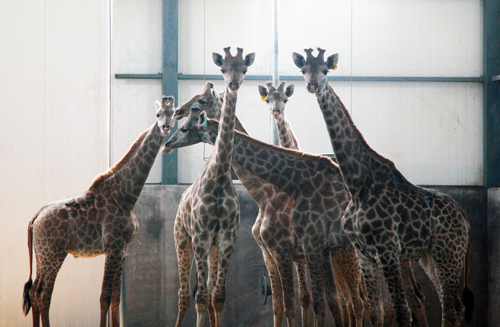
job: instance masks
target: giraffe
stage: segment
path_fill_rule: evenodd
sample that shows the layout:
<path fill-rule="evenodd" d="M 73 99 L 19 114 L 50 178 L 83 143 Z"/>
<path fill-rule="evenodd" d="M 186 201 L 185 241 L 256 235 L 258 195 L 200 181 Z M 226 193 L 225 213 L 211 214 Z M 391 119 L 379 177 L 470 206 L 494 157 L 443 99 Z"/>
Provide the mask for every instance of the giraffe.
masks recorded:
<path fill-rule="evenodd" d="M 294 89 L 293 83 L 285 88 L 285 82 L 282 82 L 276 89 L 272 83 L 267 83 L 267 88 L 259 84 L 258 89 L 262 100 L 268 103 L 271 113 L 275 120 L 281 145 L 283 147 L 296 150 L 299 150 L 299 144 L 291 128 L 291 126 L 285 116 L 285 108 L 289 97 L 293 95 Z M 354 279 L 347 278 L 347 281 L 343 276 L 348 274 L 354 269 L 359 269 L 355 258 L 349 262 L 357 264 L 353 267 L 348 267 L 349 260 L 345 261 L 336 251 L 332 251 L 332 261 L 334 272 L 334 276 L 337 284 L 346 303 L 342 303 L 348 306 L 344 309 L 349 315 L 349 320 L 353 325 L 362 323 L 363 315 L 363 303 L 359 297 L 359 281 Z M 350 290 L 356 290 L 352 295 Z M 354 283 L 348 286 L 347 282 Z"/>
<path fill-rule="evenodd" d="M 197 180 L 183 193 L 176 217 L 174 230 L 180 282 L 178 312 L 176 326 L 181 326 L 189 303 L 191 294 L 189 282 L 193 256 L 196 261 L 198 285 L 195 301 L 197 314 L 197 326 L 202 327 L 208 310 L 211 326 L 221 326 L 221 314 L 225 300 L 225 284 L 228 265 L 236 240 L 240 219 L 239 203 L 231 177 L 231 163 L 235 123 L 235 113 L 238 90 L 242 83 L 248 67 L 253 64 L 255 57 L 254 53 L 247 54 L 243 59 L 243 49 L 237 48 L 237 56 L 232 56 L 228 46 L 225 50 L 225 58 L 214 52 L 212 56 L 214 63 L 221 68 L 226 87 L 222 108 L 220 129 L 215 144 L 214 152 L 202 170 Z M 177 131 L 181 134 L 187 132 L 183 127 Z"/>
<path fill-rule="evenodd" d="M 234 140 L 233 163 L 237 163 L 263 180 L 273 184 L 292 198 L 294 205 L 290 214 L 290 222 L 302 248 L 311 278 L 314 319 L 314 326 L 324 326 L 325 304 L 325 297 L 338 325 L 345 325 L 337 302 L 338 296 L 334 280 L 330 252 L 333 250 L 339 253 L 346 263 L 353 259 L 355 264 L 347 264 L 348 267 L 353 267 L 348 276 L 359 281 L 354 291 L 359 293 L 360 273 L 353 247 L 340 227 L 342 214 L 349 200 L 339 169 L 329 158 L 307 154 L 266 144 L 237 131 Z M 184 132 L 175 133 L 163 146 L 163 152 L 168 152 L 175 148 L 192 145 L 201 142 L 215 144 L 219 122 L 207 119 L 206 113 L 199 110 L 193 110 L 183 126 Z M 362 326 L 361 320 L 357 326 Z"/>
<path fill-rule="evenodd" d="M 260 247 L 271 279 L 273 313 L 274 313 L 274 327 L 282 327 L 283 314 L 286 314 L 288 326 L 295 326 L 295 298 L 293 286 L 293 262 L 295 262 L 299 281 L 299 296 L 301 307 L 302 326 L 308 326 L 308 311 L 310 304 L 310 293 L 308 289 L 306 280 L 305 261 L 298 241 L 290 226 L 289 215 L 293 204 L 290 197 L 273 185 L 261 179 L 254 174 L 233 162 L 233 169 L 240 180 L 259 207 L 259 213 L 252 229 L 252 233 L 257 243 Z M 201 94 L 194 95 L 190 100 L 176 108 L 174 119 L 181 119 L 190 115 L 190 111 L 205 111 L 207 116 L 211 118 L 220 119 L 222 104 L 222 95 L 216 92 L 212 83 L 206 83 L 205 87 Z M 235 129 L 248 135 L 245 128 L 236 115 Z"/>
<path fill-rule="evenodd" d="M 450 196 L 438 192 L 413 185 L 396 169 L 394 163 L 375 152 L 366 142 L 352 120 L 347 110 L 330 85 L 326 77 L 329 70 L 337 68 L 338 54 L 331 55 L 324 61 L 324 49 L 318 49 L 317 58 L 312 55 L 312 49 L 306 49 L 307 59 L 297 53 L 293 52 L 293 61 L 303 74 L 309 92 L 314 93 L 324 117 L 335 154 L 347 188 L 352 198 L 343 218 L 342 226 L 355 248 L 367 286 L 370 308 L 372 312 L 380 293 L 380 280 L 376 277 L 381 270 L 389 290 L 398 326 L 411 326 L 412 315 L 404 288 L 408 285 L 403 273 L 411 268 L 411 261 L 418 261 L 433 283 L 438 293 L 442 308 L 442 326 L 460 326 L 464 313 L 468 324 L 472 318 L 473 294 L 469 288 L 469 279 L 470 225 L 464 212 Z M 463 293 L 465 309 L 459 295 L 460 275 L 465 270 L 465 285 Z M 372 326 L 377 323 L 372 315 Z"/>
<path fill-rule="evenodd" d="M 100 300 L 100 327 L 106 327 L 106 317 L 111 304 L 112 327 L 119 327 L 119 309 L 122 271 L 128 247 L 139 227 L 138 222 L 132 210 L 141 192 L 163 140 L 170 130 L 174 109 L 174 97 L 164 96 L 161 102 L 156 101 L 157 121 L 141 134 L 122 159 L 107 171 L 97 176 L 86 191 L 79 196 L 51 203 L 41 208 L 28 225 L 28 243 L 30 266 L 29 281 L 25 284 L 23 309 L 26 316 L 32 306 L 33 326 L 40 326 L 40 319 L 44 327 L 50 327 L 49 312 L 52 293 L 56 276 L 69 252 L 76 258 L 81 257 L 86 258 L 106 254 L 104 275 Z M 33 247 L 36 255 L 36 277 L 33 284 L 32 275 Z"/>

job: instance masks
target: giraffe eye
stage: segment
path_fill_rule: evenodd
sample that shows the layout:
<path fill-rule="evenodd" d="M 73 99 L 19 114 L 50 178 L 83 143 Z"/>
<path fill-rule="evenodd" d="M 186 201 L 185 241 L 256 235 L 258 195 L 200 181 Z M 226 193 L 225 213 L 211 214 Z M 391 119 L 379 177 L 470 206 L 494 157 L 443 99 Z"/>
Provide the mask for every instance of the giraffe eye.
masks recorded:
<path fill-rule="evenodd" d="M 328 70 L 324 70 L 323 72 L 326 76 L 328 74 Z"/>
<path fill-rule="evenodd" d="M 289 100 L 284 100 L 284 103 L 287 103 L 288 101 Z"/>
<path fill-rule="evenodd" d="M 207 102 L 205 100 L 201 99 L 199 99 L 198 102 L 203 105 L 205 105 Z"/>
<path fill-rule="evenodd" d="M 160 114 L 157 114 L 156 117 L 159 118 L 160 116 Z"/>
<path fill-rule="evenodd" d="M 226 73 L 226 70 L 222 69 L 221 68 L 221 73 L 224 74 Z"/>
<path fill-rule="evenodd" d="M 189 131 L 185 128 L 181 128 L 181 132 L 183 133 L 187 133 Z"/>
<path fill-rule="evenodd" d="M 300 71 L 302 72 L 300 73 L 305 74 L 305 71 L 303 70 Z"/>
<path fill-rule="evenodd" d="M 266 99 L 265 101 L 267 102 L 265 103 L 269 103 L 269 100 Z"/>
<path fill-rule="evenodd" d="M 247 72 L 247 70 L 245 70 L 244 69 L 243 74 L 246 74 Z"/>

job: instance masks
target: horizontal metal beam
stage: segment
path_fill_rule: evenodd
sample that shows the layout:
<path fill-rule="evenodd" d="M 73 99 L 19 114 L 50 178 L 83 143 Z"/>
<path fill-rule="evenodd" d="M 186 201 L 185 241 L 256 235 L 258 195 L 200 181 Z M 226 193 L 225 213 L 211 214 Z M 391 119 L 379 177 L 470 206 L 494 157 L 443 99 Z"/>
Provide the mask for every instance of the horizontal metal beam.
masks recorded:
<path fill-rule="evenodd" d="M 159 73 L 155 74 L 115 74 L 115 78 L 118 79 L 161 79 L 163 78 L 163 74 L 162 73 Z"/>
<path fill-rule="evenodd" d="M 482 77 L 413 77 L 370 76 L 329 76 L 328 81 L 342 81 L 365 82 L 473 82 L 482 83 L 486 82 L 486 78 L 481 76 Z M 222 75 L 183 74 L 179 72 L 178 77 L 179 80 L 221 80 L 223 79 Z M 163 73 L 158 73 L 156 74 L 115 74 L 115 78 L 120 79 L 162 79 Z M 249 75 L 244 78 L 247 80 L 271 81 L 271 76 L 269 75 Z M 279 80 L 303 80 L 303 76 L 285 76 L 279 76 Z"/>

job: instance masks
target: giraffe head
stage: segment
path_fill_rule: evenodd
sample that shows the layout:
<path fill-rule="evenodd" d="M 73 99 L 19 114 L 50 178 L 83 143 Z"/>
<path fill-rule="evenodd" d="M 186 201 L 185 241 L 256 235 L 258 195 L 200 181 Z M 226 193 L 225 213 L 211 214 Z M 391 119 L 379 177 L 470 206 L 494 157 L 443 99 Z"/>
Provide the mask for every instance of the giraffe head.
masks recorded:
<path fill-rule="evenodd" d="M 213 124 L 213 121 L 208 120 L 206 112 L 195 108 L 193 108 L 187 120 L 182 127 L 177 130 L 163 146 L 161 150 L 164 153 L 170 153 L 175 148 L 183 147 L 203 142 L 214 145 L 218 132 L 218 126 Z"/>
<path fill-rule="evenodd" d="M 166 136 L 169 132 L 171 127 L 174 113 L 174 108 L 175 98 L 171 96 L 162 96 L 162 101 L 156 101 L 155 104 L 157 110 L 156 114 L 158 127 L 160 128 L 162 135 Z"/>
<path fill-rule="evenodd" d="M 293 60 L 296 66 L 300 68 L 306 82 L 307 90 L 311 93 L 317 92 L 323 89 L 328 83 L 327 78 L 327 74 L 330 69 L 337 69 L 338 55 L 337 53 L 330 56 L 324 61 L 324 54 L 325 50 L 318 48 L 318 54 L 316 58 L 312 54 L 313 49 L 304 49 L 307 55 L 306 59 L 301 55 L 295 52 L 293 54 Z"/>
<path fill-rule="evenodd" d="M 275 119 L 279 119 L 283 115 L 285 107 L 289 97 L 293 96 L 294 88 L 294 84 L 291 84 L 285 88 L 285 82 L 282 82 L 276 89 L 271 83 L 267 83 L 267 88 L 263 86 L 259 85 L 258 88 L 262 100 L 268 103 L 271 112 Z"/>
<path fill-rule="evenodd" d="M 206 83 L 204 89 L 201 93 L 194 96 L 188 101 L 176 108 L 175 111 L 174 118 L 178 120 L 189 116 L 192 110 L 197 110 L 206 111 L 209 118 L 220 119 L 220 109 L 218 105 L 219 101 L 223 100 L 223 95 L 216 92 L 212 83 Z"/>
<path fill-rule="evenodd" d="M 224 59 L 220 54 L 213 52 L 212 57 L 214 62 L 217 66 L 221 67 L 221 71 L 223 75 L 225 83 L 230 92 L 237 92 L 243 81 L 248 67 L 252 65 L 254 61 L 255 57 L 255 53 L 248 54 L 243 58 L 243 48 L 237 48 L 237 56 L 232 56 L 230 52 L 230 47 L 224 48 L 225 54 Z"/>

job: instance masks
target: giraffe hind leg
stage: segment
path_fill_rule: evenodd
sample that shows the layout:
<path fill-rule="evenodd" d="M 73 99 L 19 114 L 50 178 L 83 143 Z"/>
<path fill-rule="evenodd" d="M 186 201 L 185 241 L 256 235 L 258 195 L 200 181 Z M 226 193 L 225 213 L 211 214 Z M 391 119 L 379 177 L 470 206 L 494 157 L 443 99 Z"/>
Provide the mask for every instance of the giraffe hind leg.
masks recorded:
<path fill-rule="evenodd" d="M 49 316 L 50 307 L 53 290 L 56 278 L 59 271 L 67 255 L 67 252 L 62 252 L 51 255 L 49 258 L 44 258 L 44 262 L 50 262 L 50 266 L 44 265 L 40 268 L 40 276 L 40 280 L 37 275 L 38 282 L 36 287 L 35 294 L 38 309 L 44 327 L 50 327 Z M 34 320 L 35 318 L 35 311 L 38 310 L 34 308 Z"/>
<path fill-rule="evenodd" d="M 305 263 L 301 262 L 296 262 L 296 267 L 298 278 L 299 293 L 299 297 L 301 309 L 301 314 L 302 326 L 308 326 L 309 316 L 309 308 L 311 301 L 311 295 L 307 283 L 306 270 Z"/>
<path fill-rule="evenodd" d="M 180 287 L 178 293 L 178 312 L 176 324 L 177 327 L 181 326 L 191 298 L 190 283 L 191 270 L 194 256 L 191 239 L 183 227 L 176 223 L 175 228 L 175 240 L 177 255 Z"/>
<path fill-rule="evenodd" d="M 120 282 L 121 280 L 121 272 L 123 267 L 124 257 L 123 249 L 116 251 L 107 251 L 106 254 L 104 274 L 100 299 L 100 327 L 106 327 L 107 315 L 112 301 L 119 303 L 119 299 L 113 299 L 113 289 L 116 287 L 120 287 L 120 285 L 116 286 L 117 275 L 120 274 Z M 117 315 L 118 317 L 113 317 L 113 326 L 116 326 L 114 321 L 117 319 L 119 323 L 119 315 L 118 309 L 113 306 L 111 311 L 112 315 Z"/>

